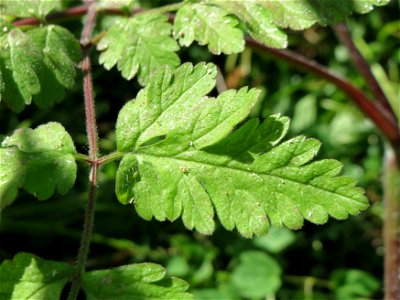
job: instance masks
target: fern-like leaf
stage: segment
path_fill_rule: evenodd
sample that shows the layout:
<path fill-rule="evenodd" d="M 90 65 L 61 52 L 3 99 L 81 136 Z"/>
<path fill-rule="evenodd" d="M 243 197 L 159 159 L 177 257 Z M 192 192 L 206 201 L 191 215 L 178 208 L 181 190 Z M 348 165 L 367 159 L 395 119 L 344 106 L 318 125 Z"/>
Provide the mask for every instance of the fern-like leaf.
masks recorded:
<path fill-rule="evenodd" d="M 166 16 L 159 14 L 149 13 L 130 18 L 121 18 L 109 29 L 107 34 L 99 43 L 97 49 L 103 51 L 100 56 L 100 62 L 108 70 L 117 64 L 118 70 L 120 70 L 124 78 L 131 80 L 138 72 L 138 80 L 142 85 L 146 83 L 151 72 L 155 69 L 166 64 L 174 66 L 179 65 L 180 61 L 175 51 L 180 50 L 175 40 L 170 37 L 172 27 L 167 21 Z"/>
<path fill-rule="evenodd" d="M 135 101 L 128 102 L 121 111 L 117 123 L 117 147 L 124 155 L 117 173 L 116 193 L 121 203 L 134 203 L 139 214 L 145 219 L 174 220 L 180 216 L 188 229 L 196 228 L 200 233 L 209 234 L 214 230 L 214 209 L 225 228 L 230 230 L 235 227 L 246 237 L 267 232 L 269 223 L 296 229 L 302 227 L 304 218 L 318 224 L 325 223 L 330 215 L 341 220 L 364 209 L 369 205 L 362 189 L 355 187 L 355 179 L 338 176 L 342 164 L 333 160 L 311 161 L 318 151 L 320 144 L 317 140 L 298 137 L 279 144 L 288 130 L 288 118 L 273 115 L 260 124 L 257 119 L 252 119 L 232 132 L 235 127 L 246 118 L 251 109 L 256 103 L 259 92 L 254 89 L 229 90 L 215 99 L 204 96 L 214 87 L 216 70 L 214 65 L 199 64 L 194 67 L 190 64 L 184 64 L 175 71 L 167 66 L 155 74 L 152 80 L 139 94 Z"/>
<path fill-rule="evenodd" d="M 67 30 L 59 26 L 52 25 L 29 30 L 26 34 L 18 29 L 13 29 L 6 35 L 0 36 L 0 77 L 5 82 L 0 87 L 0 100 L 6 102 L 14 111 L 18 112 L 22 110 L 26 104 L 30 104 L 32 100 L 40 107 L 47 107 L 63 99 L 65 95 L 64 88 L 71 88 L 75 85 L 76 69 L 76 65 L 80 59 L 80 47 L 78 42 L 72 34 Z"/>
<path fill-rule="evenodd" d="M 239 23 L 236 19 L 229 16 L 227 12 L 219 7 L 202 3 L 196 4 L 187 4 L 178 10 L 174 23 L 174 37 L 179 40 L 181 46 L 190 46 L 194 40 L 198 41 L 200 45 L 208 45 L 208 49 L 214 54 L 221 54 L 221 52 L 228 54 L 241 52 L 244 48 L 243 32 L 235 26 Z"/>
<path fill-rule="evenodd" d="M 76 152 L 71 137 L 59 123 L 48 123 L 48 124 L 40 126 L 34 130 L 30 129 L 19 129 L 11 136 L 5 139 L 2 144 L 0 150 L 0 210 L 11 203 L 16 197 L 18 188 L 22 187 L 30 193 L 36 195 L 39 200 L 48 199 L 53 193 L 56 188 L 60 194 L 64 194 L 71 188 L 75 181 L 77 168 L 74 156 Z"/>

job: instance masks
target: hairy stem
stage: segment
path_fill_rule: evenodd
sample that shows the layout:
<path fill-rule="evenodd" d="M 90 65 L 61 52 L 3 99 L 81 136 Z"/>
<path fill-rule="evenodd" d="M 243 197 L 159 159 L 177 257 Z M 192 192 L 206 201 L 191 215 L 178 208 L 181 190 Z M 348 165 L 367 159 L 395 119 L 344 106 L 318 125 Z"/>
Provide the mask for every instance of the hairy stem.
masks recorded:
<path fill-rule="evenodd" d="M 97 143 L 98 136 L 97 134 L 94 103 L 92 82 L 89 51 L 90 39 L 95 24 L 96 16 L 96 11 L 93 5 L 93 0 L 85 0 L 85 4 L 89 7 L 87 15 L 87 19 L 83 29 L 81 37 L 82 55 L 82 61 L 83 83 L 85 107 L 86 128 L 89 146 L 89 162 L 91 166 L 89 178 L 89 187 L 88 200 L 86 208 L 84 224 L 77 260 L 75 273 L 74 275 L 70 292 L 68 296 L 68 300 L 76 300 L 81 284 L 82 276 L 85 270 L 87 257 L 89 252 L 90 243 L 93 231 L 95 208 L 95 202 L 98 166 L 97 157 L 98 148 Z"/>
<path fill-rule="evenodd" d="M 97 162 L 99 166 L 105 164 L 109 163 L 115 160 L 117 160 L 123 157 L 124 155 L 124 153 L 118 152 L 114 152 L 107 155 L 103 156 L 99 158 L 98 158 Z"/>
<path fill-rule="evenodd" d="M 396 158 L 390 146 L 386 147 L 383 184 L 384 188 L 384 221 L 383 234 L 385 251 L 384 266 L 384 290 L 385 300 L 400 299 L 400 250 L 400 168 L 398 167 L 399 163 L 396 163 Z"/>

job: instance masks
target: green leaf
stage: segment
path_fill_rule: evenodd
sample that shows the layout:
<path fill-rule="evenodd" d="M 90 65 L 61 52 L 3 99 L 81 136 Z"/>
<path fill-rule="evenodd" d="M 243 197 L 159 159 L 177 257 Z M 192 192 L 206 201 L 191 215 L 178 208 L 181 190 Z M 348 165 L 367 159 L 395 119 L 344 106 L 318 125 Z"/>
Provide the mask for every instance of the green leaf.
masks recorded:
<path fill-rule="evenodd" d="M 24 33 L 18 29 L 13 29 L 6 35 L 0 37 L 0 76 L 4 81 L 4 85 L 2 89 L 0 85 L 1 100 L 6 102 L 14 111 L 18 112 L 22 110 L 26 104 L 30 104 L 32 100 L 40 107 L 47 107 L 64 98 L 64 88 L 72 88 L 75 84 L 76 71 L 75 68 L 77 63 L 80 59 L 80 47 L 78 42 L 72 34 L 67 30 L 59 26 L 53 25 L 37 28 Z"/>
<path fill-rule="evenodd" d="M 126 299 L 188 299 L 192 299 L 192 295 L 186 292 L 188 285 L 185 281 L 174 277 L 165 277 L 165 269 L 159 265 L 151 263 L 143 263 L 139 264 L 128 265 L 112 269 L 88 272 L 83 275 L 83 289 L 85 290 L 88 300 L 111 299 L 119 300 Z"/>
<path fill-rule="evenodd" d="M 22 1 L 8 0 L 2 0 L 0 4 L 0 9 L 1 15 L 10 15 L 18 17 L 36 17 L 41 18 L 45 16 L 49 13 L 54 10 L 62 10 L 63 6 L 62 0 L 26 0 Z"/>
<path fill-rule="evenodd" d="M 325 0 L 302 0 L 286 1 L 262 0 L 258 2 L 272 12 L 271 16 L 275 24 L 281 27 L 290 28 L 297 30 L 301 30 L 309 27 L 316 23 L 319 23 L 323 25 L 330 24 L 334 24 L 345 19 L 346 17 L 354 12 L 359 13 L 366 13 L 372 10 L 374 5 L 386 5 L 390 0 L 353 0 L 349 1 Z"/>
<path fill-rule="evenodd" d="M 224 8 L 228 12 L 235 15 L 246 24 L 249 34 L 256 40 L 269 46 L 276 48 L 287 48 L 287 36 L 285 32 L 272 22 L 272 17 L 273 11 L 269 10 L 258 3 L 247 1 L 215 1 L 219 6 Z"/>
<path fill-rule="evenodd" d="M 225 10 L 215 6 L 208 5 L 203 3 L 197 4 L 189 4 L 185 5 L 179 9 L 176 15 L 174 23 L 174 36 L 182 46 L 190 46 L 194 40 L 198 41 L 200 45 L 208 45 L 209 50 L 214 54 L 221 54 L 221 52 L 227 54 L 238 53 L 244 50 L 244 41 L 242 31 L 235 26 L 238 24 L 237 20 L 226 14 L 228 14 Z"/>
<path fill-rule="evenodd" d="M 141 85 L 146 83 L 151 72 L 158 67 L 165 65 L 177 66 L 180 62 L 179 58 L 175 52 L 180 49 L 175 40 L 170 37 L 172 25 L 168 23 L 167 17 L 161 14 L 151 13 L 147 13 L 131 18 L 120 18 L 108 31 L 106 35 L 98 44 L 97 49 L 102 52 L 99 59 L 100 63 L 108 70 L 117 64 L 118 69 L 122 72 L 123 77 L 130 80 L 138 73 L 138 80 Z"/>
<path fill-rule="evenodd" d="M 240 256 L 240 264 L 232 271 L 232 284 L 238 289 L 240 296 L 248 298 L 266 298 L 266 296 L 271 295 L 277 292 L 281 285 L 281 269 L 278 263 L 271 257 L 264 252 L 254 251 L 245 251 Z"/>
<path fill-rule="evenodd" d="M 337 299 L 353 299 L 368 298 L 372 297 L 375 292 L 379 289 L 380 285 L 379 281 L 375 277 L 368 273 L 360 270 L 352 269 L 344 269 L 340 270 L 337 270 L 331 274 L 331 281 L 334 287 L 335 293 Z"/>
<path fill-rule="evenodd" d="M 74 155 L 76 151 L 70 136 L 60 124 L 52 122 L 41 126 L 34 130 L 30 129 L 20 129 L 15 131 L 13 135 L 5 139 L 2 144 L 0 150 L 0 210 L 11 203 L 16 198 L 18 188 L 23 188 L 28 192 L 35 195 L 40 200 L 47 199 L 53 194 L 55 189 L 61 194 L 66 194 L 75 182 L 77 166 L 76 165 Z"/>
<path fill-rule="evenodd" d="M 340 172 L 341 164 L 333 160 L 310 161 L 317 153 L 320 145 L 318 141 L 300 136 L 279 144 L 288 129 L 288 118 L 272 115 L 261 123 L 256 119 L 251 119 L 232 132 L 247 116 L 256 103 L 259 92 L 255 89 L 229 90 L 215 98 L 205 96 L 215 85 L 216 67 L 211 64 L 199 64 L 194 67 L 190 64 L 184 64 L 174 71 L 167 66 L 154 74 L 151 82 L 140 92 L 135 100 L 127 103 L 120 112 L 117 123 L 117 148 L 124 156 L 117 171 L 116 192 L 121 203 L 134 203 L 139 214 L 146 219 L 168 220 L 172 221 L 181 216 L 186 227 L 209 235 L 214 229 L 214 208 L 224 228 L 232 230 L 235 226 L 244 237 L 250 237 L 254 234 L 261 235 L 267 231 L 269 222 L 277 226 L 285 225 L 293 229 L 301 228 L 304 218 L 316 224 L 325 223 L 330 215 L 341 220 L 366 208 L 368 203 L 362 189 L 355 187 L 355 179 L 335 176 Z"/>
<path fill-rule="evenodd" d="M 309 94 L 298 100 L 295 106 L 293 119 L 291 128 L 293 132 L 300 132 L 306 129 L 312 125 L 315 124 L 317 116 L 317 101 L 316 96 L 312 94 Z"/>
<path fill-rule="evenodd" d="M 324 25 L 337 23 L 344 20 L 349 15 L 353 13 L 366 13 L 372 10 L 375 6 L 386 5 L 391 0 L 346 0 L 342 1 L 332 0 L 301 0 L 281 1 L 271 0 L 249 1 L 221 0 L 208 0 L 208 3 L 216 5 L 237 16 L 247 27 L 249 33 L 254 39 L 271 47 L 280 48 L 285 48 L 287 45 L 287 35 L 279 28 L 290 28 L 296 30 L 302 30 L 310 27 L 316 23 Z"/>
<path fill-rule="evenodd" d="M 127 9 L 128 11 L 132 8 L 133 8 L 135 0 L 97 0 L 95 3 L 97 9 L 108 9 L 112 8 L 117 9 Z"/>
<path fill-rule="evenodd" d="M 290 245 L 295 241 L 296 237 L 295 233 L 294 233 L 286 228 L 281 228 L 271 227 L 267 235 L 257 237 L 252 240 L 253 245 L 259 248 L 263 249 L 272 253 L 278 253 L 282 251 Z"/>
<path fill-rule="evenodd" d="M 27 253 L 18 253 L 12 261 L 8 260 L 3 261 L 0 267 L 0 299 L 60 299 L 62 289 L 74 273 L 74 267 L 67 264 L 54 261 L 48 261 Z"/>

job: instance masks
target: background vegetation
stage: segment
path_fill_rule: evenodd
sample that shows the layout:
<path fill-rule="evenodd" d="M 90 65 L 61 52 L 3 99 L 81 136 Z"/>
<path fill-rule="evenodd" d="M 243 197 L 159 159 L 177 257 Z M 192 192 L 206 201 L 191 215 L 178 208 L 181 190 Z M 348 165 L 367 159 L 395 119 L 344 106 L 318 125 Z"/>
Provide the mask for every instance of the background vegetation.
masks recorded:
<path fill-rule="evenodd" d="M 245 85 L 261 87 L 264 92 L 258 107 L 252 114 L 262 117 L 278 112 L 292 118 L 291 135 L 300 134 L 320 139 L 323 144 L 319 157 L 338 159 L 345 164 L 344 173 L 357 178 L 372 203 L 368 210 L 345 221 L 330 220 L 327 224 L 319 226 L 307 223 L 302 230 L 295 232 L 282 228 L 272 228 L 268 236 L 249 239 L 242 238 L 236 231 L 229 232 L 219 227 L 211 237 L 186 230 L 179 220 L 173 223 L 148 222 L 138 217 L 133 208 L 124 207 L 115 198 L 114 181 L 117 162 L 106 165 L 100 170 L 95 230 L 87 270 L 116 266 L 136 262 L 151 261 L 166 266 L 169 274 L 178 276 L 188 281 L 195 295 L 202 299 L 266 299 L 321 299 L 382 298 L 383 254 L 381 231 L 383 214 L 381 181 L 383 148 L 381 136 L 374 127 L 335 86 L 317 77 L 297 71 L 285 63 L 249 48 L 239 55 L 213 56 L 203 47 L 194 45 L 179 52 L 183 62 L 212 61 L 220 67 L 229 88 L 237 88 Z M 43 258 L 74 263 L 78 247 L 87 196 L 87 176 L 79 176 L 76 184 L 65 198 L 55 194 L 49 201 L 39 202 L 32 196 L 20 190 L 17 202 L 2 212 L 0 232 L 0 260 L 9 259 L 21 251 L 34 253 Z M 400 38 L 398 14 L 399 1 L 393 1 L 387 6 L 377 8 L 369 14 L 352 16 L 348 24 L 356 44 L 367 59 L 388 97 L 398 102 L 399 88 Z M 129 82 L 122 79 L 116 68 L 106 72 L 99 64 L 96 51 L 92 51 L 93 77 L 96 96 L 96 111 L 100 136 L 99 145 L 102 152 L 107 153 L 115 150 L 115 121 L 119 110 L 127 100 L 134 98 L 140 88 L 135 79 Z M 15 128 L 32 127 L 51 121 L 60 122 L 73 137 L 79 152 L 86 152 L 84 113 L 81 86 L 77 85 L 73 91 L 69 91 L 66 100 L 45 111 L 29 105 L 21 114 L 14 114 L 0 103 L 1 135 L 10 135 Z M 331 28 L 316 26 L 300 33 L 290 32 L 289 48 L 314 59 L 346 77 L 358 86 L 365 87 L 365 83 L 352 66 L 346 49 L 337 40 Z M 81 28 L 78 21 L 62 23 L 79 37 Z M 113 16 L 99 16 L 97 30 L 109 22 Z M 276 285 L 282 285 L 277 294 L 270 293 Z M 78 173 L 85 174 L 86 168 L 81 164 Z"/>

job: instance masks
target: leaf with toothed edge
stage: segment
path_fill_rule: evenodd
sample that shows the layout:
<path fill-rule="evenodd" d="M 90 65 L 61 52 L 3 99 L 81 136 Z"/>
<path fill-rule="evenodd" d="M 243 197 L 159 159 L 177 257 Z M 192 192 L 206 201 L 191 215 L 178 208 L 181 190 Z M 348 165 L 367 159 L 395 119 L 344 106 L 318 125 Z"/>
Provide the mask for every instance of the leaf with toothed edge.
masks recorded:
<path fill-rule="evenodd" d="M 100 63 L 108 70 L 116 65 L 124 78 L 130 80 L 137 74 L 139 83 L 143 85 L 147 82 L 152 71 L 157 68 L 166 64 L 174 66 L 179 65 L 180 59 L 175 52 L 180 49 L 175 40 L 170 37 L 172 26 L 168 22 L 167 17 L 161 14 L 153 13 L 149 13 L 129 18 L 120 18 L 108 31 L 106 35 L 98 44 L 97 49 L 102 52 L 99 58 Z"/>
<path fill-rule="evenodd" d="M 225 54 L 238 53 L 244 50 L 244 41 L 242 31 L 237 27 L 238 21 L 230 16 L 225 10 L 219 7 L 200 3 L 192 4 L 188 3 L 179 9 L 174 20 L 174 36 L 182 46 L 190 46 L 194 40 L 198 41 L 200 45 L 208 45 L 208 49 L 214 54 L 221 54 L 221 52 Z"/>
<path fill-rule="evenodd" d="M 71 278 L 75 270 L 73 266 L 64 263 L 42 259 L 32 254 L 20 252 L 11 260 L 4 260 L 0 266 L 0 299 L 60 299 L 61 294 L 64 287 Z"/>
<path fill-rule="evenodd" d="M 32 17 L 43 18 L 49 13 L 55 10 L 59 10 L 63 9 L 64 5 L 63 4 L 63 0 L 25 0 L 21 1 L 9 0 L 2 0 L 0 3 L 0 11 L 2 15 L 9 15 L 13 16 L 26 18 L 27 17 Z"/>
<path fill-rule="evenodd" d="M 355 187 L 356 181 L 350 177 L 337 176 L 341 169 L 341 164 L 334 160 L 311 161 L 317 153 L 320 146 L 318 141 L 300 136 L 281 143 L 289 127 L 288 118 L 275 115 L 268 117 L 261 124 L 256 118 L 243 122 L 257 101 L 259 91 L 255 89 L 228 90 L 215 98 L 205 96 L 214 88 L 216 69 L 214 65 L 201 63 L 195 66 L 184 64 L 174 71 L 167 66 L 155 73 L 149 84 L 140 91 L 136 99 L 127 103 L 120 112 L 117 123 L 117 149 L 124 155 L 117 172 L 116 191 L 119 201 L 123 203 L 134 203 L 139 215 L 148 220 L 153 217 L 159 220 L 174 220 L 181 216 L 186 227 L 208 235 L 214 231 L 214 210 L 224 227 L 230 230 L 236 227 L 243 236 L 261 235 L 268 230 L 269 223 L 278 226 L 284 225 L 292 229 L 300 229 L 305 219 L 317 224 L 325 223 L 329 215 L 342 220 L 367 208 L 368 202 L 361 188 Z"/>
<path fill-rule="evenodd" d="M 2 144 L 0 150 L 0 210 L 13 202 L 17 194 L 18 188 L 23 188 L 28 192 L 35 195 L 40 200 L 44 200 L 49 198 L 56 190 L 61 194 L 66 194 L 75 182 L 77 168 L 74 156 L 76 152 L 74 145 L 70 136 L 59 123 L 51 122 L 34 129 L 20 129 L 15 131 L 13 135 L 5 139 Z"/>
<path fill-rule="evenodd" d="M 210 5 L 215 5 L 223 9 L 228 13 L 234 15 L 245 24 L 247 30 L 254 39 L 268 46 L 276 48 L 287 48 L 287 34 L 281 29 L 288 28 L 295 30 L 304 30 L 318 23 L 322 25 L 335 24 L 346 19 L 346 17 L 354 13 L 366 13 L 374 9 L 374 6 L 386 5 L 391 0 L 356 0 L 352 1 L 322 0 L 283 0 L 279 1 L 275 0 L 241 1 L 232 0 L 207 0 L 206 3 Z"/>
<path fill-rule="evenodd" d="M 17 29 L 10 30 L 7 34 L 0 37 L 0 77 L 5 84 L 0 85 L 0 100 L 6 102 L 12 110 L 19 112 L 27 105 L 33 101 L 41 108 L 48 107 L 64 98 L 65 94 L 65 88 L 71 89 L 75 86 L 76 66 L 80 58 L 80 47 L 78 42 L 74 36 L 67 30 L 62 27 L 55 25 L 50 25 L 30 30 L 25 33 Z"/>
<path fill-rule="evenodd" d="M 193 299 L 192 295 L 186 291 L 189 286 L 185 281 L 175 277 L 165 277 L 166 270 L 162 266 L 152 263 L 142 263 L 138 264 L 127 265 L 111 269 L 87 272 L 83 275 L 82 286 L 86 294 L 88 300 L 111 299 L 119 300 L 136 299 L 146 299 L 150 300 L 165 299 Z"/>

